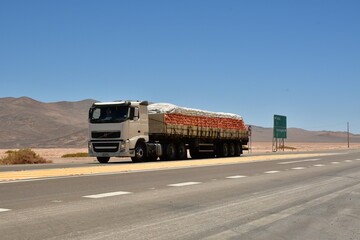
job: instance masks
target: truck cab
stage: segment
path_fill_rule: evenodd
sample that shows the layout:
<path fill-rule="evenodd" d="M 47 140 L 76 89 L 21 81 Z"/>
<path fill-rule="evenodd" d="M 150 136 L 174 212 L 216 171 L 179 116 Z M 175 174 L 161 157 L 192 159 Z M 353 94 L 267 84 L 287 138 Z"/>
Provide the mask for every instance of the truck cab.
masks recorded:
<path fill-rule="evenodd" d="M 147 109 L 148 103 L 147 101 L 116 101 L 112 102 L 108 102 L 94 103 L 89 111 L 89 139 L 88 146 L 89 156 L 93 156 L 97 158 L 100 163 L 105 163 L 109 161 L 110 157 L 125 157 L 140 158 L 144 155 L 146 150 L 144 146 L 149 140 L 149 132 L 148 113 Z"/>

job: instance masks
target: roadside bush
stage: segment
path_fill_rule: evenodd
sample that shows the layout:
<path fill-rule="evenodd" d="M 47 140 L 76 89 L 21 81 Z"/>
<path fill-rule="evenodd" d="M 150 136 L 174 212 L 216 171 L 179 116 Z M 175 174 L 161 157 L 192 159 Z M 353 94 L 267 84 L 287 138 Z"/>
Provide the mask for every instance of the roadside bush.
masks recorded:
<path fill-rule="evenodd" d="M 52 163 L 52 161 L 46 159 L 40 156 L 30 149 L 21 149 L 19 150 L 10 150 L 6 152 L 7 156 L 0 158 L 0 163 L 1 165 L 20 164 L 33 164 L 48 163 Z"/>
<path fill-rule="evenodd" d="M 88 153 L 70 153 L 72 154 L 68 154 L 62 155 L 62 158 L 66 158 L 77 157 L 87 157 L 89 156 Z"/>

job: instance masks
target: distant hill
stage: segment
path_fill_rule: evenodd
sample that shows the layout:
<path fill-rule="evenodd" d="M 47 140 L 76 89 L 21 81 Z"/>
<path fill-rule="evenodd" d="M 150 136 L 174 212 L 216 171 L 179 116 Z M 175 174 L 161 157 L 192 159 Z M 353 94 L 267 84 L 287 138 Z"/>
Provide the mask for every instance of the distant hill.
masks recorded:
<path fill-rule="evenodd" d="M 19 98 L 0 98 L 0 148 L 45 147 L 87 147 L 87 124 L 88 110 L 95 100 L 86 100 L 75 102 L 64 102 L 46 103 L 37 101 L 27 97 Z"/>
<path fill-rule="evenodd" d="M 347 142 L 347 132 L 320 131 L 310 131 L 298 128 L 288 128 L 287 133 L 287 137 L 286 142 L 298 142 L 331 143 L 340 143 Z M 273 135 L 273 128 L 266 128 L 255 126 L 253 126 L 253 130 L 252 139 L 253 142 L 271 142 Z M 360 134 L 354 135 L 356 134 L 350 134 L 350 141 L 353 142 L 360 143 Z"/>
<path fill-rule="evenodd" d="M 87 147 L 88 134 L 87 130 L 88 126 L 87 120 L 89 107 L 96 101 L 91 99 L 75 102 L 64 102 L 46 103 L 37 101 L 28 97 L 14 98 L 0 98 L 0 148 L 59 148 L 72 147 L 76 148 L 81 147 Z M 311 131 L 295 128 L 289 128 L 287 142 L 327 142 L 331 143 L 338 142 L 346 142 L 347 136 L 346 132 Z M 254 126 L 252 138 L 253 142 L 272 142 L 272 129 Z M 360 142 L 360 135 L 351 135 L 351 142 Z"/>

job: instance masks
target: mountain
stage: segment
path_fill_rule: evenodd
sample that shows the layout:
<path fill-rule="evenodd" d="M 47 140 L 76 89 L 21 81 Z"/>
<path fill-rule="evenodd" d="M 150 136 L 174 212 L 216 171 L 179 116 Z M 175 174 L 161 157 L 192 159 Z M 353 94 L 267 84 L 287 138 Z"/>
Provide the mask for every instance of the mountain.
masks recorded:
<path fill-rule="evenodd" d="M 287 128 L 287 137 L 286 142 L 293 142 L 326 143 L 343 143 L 347 142 L 347 132 L 320 131 L 310 131 L 298 128 Z M 273 135 L 273 128 L 266 128 L 254 126 L 252 128 L 253 133 L 252 134 L 252 142 L 271 142 Z M 360 134 L 350 134 L 350 141 L 356 143 L 360 143 Z"/>
<path fill-rule="evenodd" d="M 51 103 L 40 102 L 27 97 L 15 98 L 7 97 L 9 98 L 0 98 L 0 148 L 4 149 L 9 148 L 62 148 L 66 147 L 73 148 L 87 148 L 88 132 L 88 125 L 87 121 L 88 115 L 88 110 L 95 100 L 90 99 L 74 102 L 66 102 L 66 101 Z M 325 142 L 323 143 L 343 142 L 347 142 L 347 132 L 309 131 L 297 128 L 289 128 L 287 142 Z M 272 142 L 272 128 L 267 128 L 253 126 L 252 142 Z M 360 135 L 351 135 L 351 142 L 360 142 Z"/>
<path fill-rule="evenodd" d="M 37 101 L 27 97 L 19 98 L 0 98 L 0 148 L 46 147 L 87 147 L 87 126 L 88 108 L 96 101 L 91 99 L 75 102 L 64 102 L 46 103 Z"/>

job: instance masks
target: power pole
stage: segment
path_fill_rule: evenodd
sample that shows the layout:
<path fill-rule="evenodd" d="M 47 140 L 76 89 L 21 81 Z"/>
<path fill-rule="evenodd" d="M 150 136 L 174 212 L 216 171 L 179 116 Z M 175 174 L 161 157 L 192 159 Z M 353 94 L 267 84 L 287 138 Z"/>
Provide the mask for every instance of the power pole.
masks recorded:
<path fill-rule="evenodd" d="M 348 149 L 350 146 L 350 139 L 349 126 L 349 122 L 347 122 L 347 133 L 348 145 Z"/>

